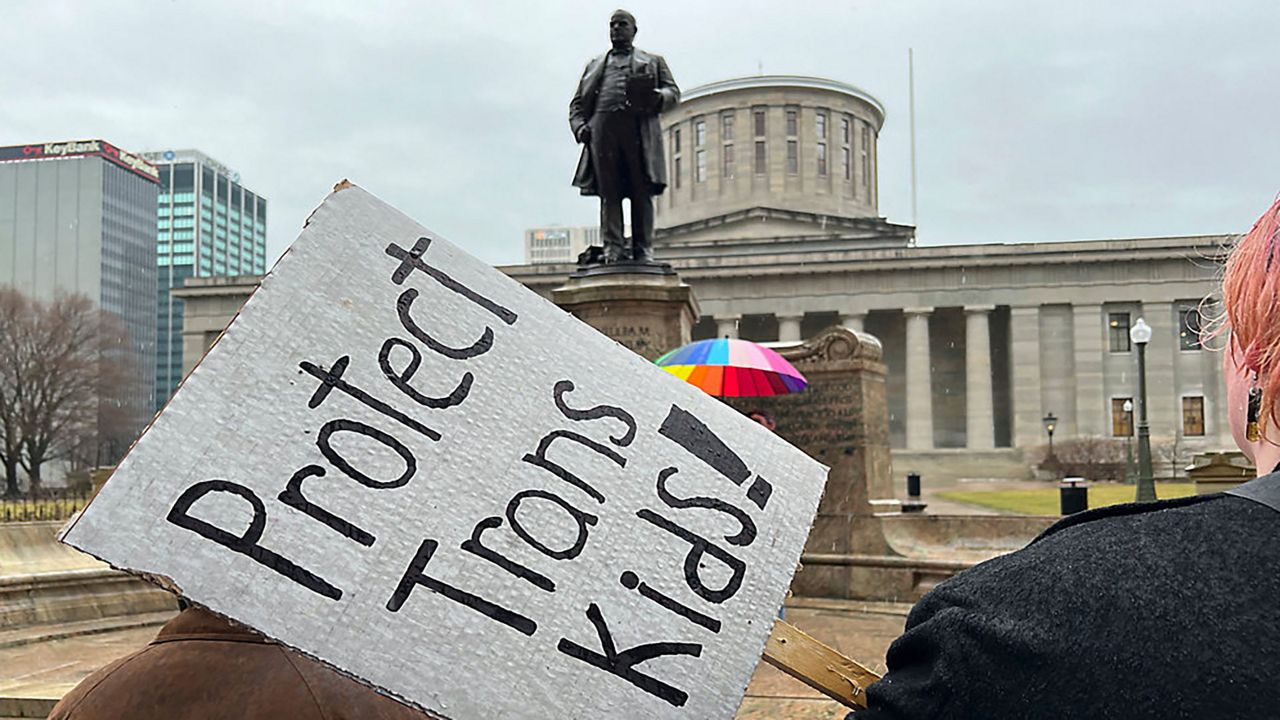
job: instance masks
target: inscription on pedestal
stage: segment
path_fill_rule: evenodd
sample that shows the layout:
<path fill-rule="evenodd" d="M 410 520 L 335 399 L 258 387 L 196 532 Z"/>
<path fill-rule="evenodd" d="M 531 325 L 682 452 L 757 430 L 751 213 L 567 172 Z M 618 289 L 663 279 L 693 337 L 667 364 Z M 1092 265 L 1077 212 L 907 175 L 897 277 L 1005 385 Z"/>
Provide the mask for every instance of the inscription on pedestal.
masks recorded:
<path fill-rule="evenodd" d="M 689 342 L 693 323 L 698 315 L 697 306 L 689 286 L 682 284 L 677 275 L 632 275 L 616 273 L 594 277 L 572 277 L 564 286 L 553 291 L 552 298 L 555 303 L 604 334 L 649 360 L 655 360 L 663 354 Z"/>

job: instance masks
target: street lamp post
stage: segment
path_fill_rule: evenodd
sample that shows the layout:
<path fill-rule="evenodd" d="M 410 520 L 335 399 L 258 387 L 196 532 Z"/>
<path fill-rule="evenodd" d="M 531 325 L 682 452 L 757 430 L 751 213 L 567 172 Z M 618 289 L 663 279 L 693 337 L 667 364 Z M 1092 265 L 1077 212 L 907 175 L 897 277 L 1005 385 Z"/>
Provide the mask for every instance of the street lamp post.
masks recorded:
<path fill-rule="evenodd" d="M 1053 439 L 1054 433 L 1058 419 L 1051 411 L 1042 419 L 1043 424 L 1048 436 L 1048 452 L 1043 465 L 1047 469 L 1055 471 L 1058 469 L 1058 462 L 1054 453 L 1053 444 Z"/>
<path fill-rule="evenodd" d="M 1146 345 L 1152 338 L 1152 329 L 1140 317 L 1130 330 L 1130 338 L 1137 348 L 1139 390 L 1138 405 L 1139 413 L 1138 436 L 1138 473 L 1136 493 L 1136 502 L 1154 501 L 1157 499 L 1153 479 L 1147 404 L 1147 386 L 1145 356 Z"/>
<path fill-rule="evenodd" d="M 1134 433 L 1133 414 L 1134 405 L 1131 399 L 1126 399 L 1122 407 L 1124 413 L 1126 418 L 1126 425 L 1129 432 L 1125 435 L 1126 459 L 1126 471 L 1125 478 L 1126 482 L 1134 482 L 1134 463 L 1132 441 Z"/>

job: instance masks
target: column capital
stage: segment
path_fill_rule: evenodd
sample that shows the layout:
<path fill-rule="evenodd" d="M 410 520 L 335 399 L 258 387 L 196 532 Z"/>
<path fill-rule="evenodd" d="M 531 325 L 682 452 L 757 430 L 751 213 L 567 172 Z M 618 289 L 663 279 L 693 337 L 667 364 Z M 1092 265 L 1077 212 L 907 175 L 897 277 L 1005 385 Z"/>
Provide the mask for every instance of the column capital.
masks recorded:
<path fill-rule="evenodd" d="M 717 314 L 711 316 L 714 321 L 718 322 L 740 322 L 742 318 L 742 314 Z"/>
<path fill-rule="evenodd" d="M 981 313 L 988 314 L 992 312 L 996 309 L 996 305 L 967 305 L 963 307 L 966 314 L 974 314 Z"/>
<path fill-rule="evenodd" d="M 931 314 L 935 309 L 931 306 L 918 306 L 916 307 L 908 307 L 901 309 L 905 316 L 918 316 Z"/>

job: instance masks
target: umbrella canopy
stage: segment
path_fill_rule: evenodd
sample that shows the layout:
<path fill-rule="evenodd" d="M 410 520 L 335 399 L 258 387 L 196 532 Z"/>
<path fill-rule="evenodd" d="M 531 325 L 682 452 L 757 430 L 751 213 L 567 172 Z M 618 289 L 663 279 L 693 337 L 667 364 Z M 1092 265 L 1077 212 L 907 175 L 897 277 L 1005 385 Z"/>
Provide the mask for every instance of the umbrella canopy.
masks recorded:
<path fill-rule="evenodd" d="M 807 381 L 793 366 L 773 350 L 749 341 L 729 338 L 718 338 L 693 342 L 670 352 L 657 359 L 655 363 L 669 372 L 712 395 L 720 397 L 755 397 L 777 395 L 799 392 L 807 386 Z"/>

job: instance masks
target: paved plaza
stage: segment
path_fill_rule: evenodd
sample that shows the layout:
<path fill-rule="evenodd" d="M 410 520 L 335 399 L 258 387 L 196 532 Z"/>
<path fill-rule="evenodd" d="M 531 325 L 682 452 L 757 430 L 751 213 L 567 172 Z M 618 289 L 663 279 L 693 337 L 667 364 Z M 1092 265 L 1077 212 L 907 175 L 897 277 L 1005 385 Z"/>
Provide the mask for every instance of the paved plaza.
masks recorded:
<path fill-rule="evenodd" d="M 0 719 L 44 717 L 57 699 L 98 668 L 115 659 L 146 646 L 167 616 L 154 615 L 139 619 L 143 626 L 99 633 L 91 624 L 80 627 L 84 634 L 0 647 L 0 668 L 6 669 L 0 679 Z M 888 646 L 901 631 L 909 606 L 901 604 L 855 602 L 794 598 L 786 610 L 787 620 L 815 637 L 880 673 L 884 672 L 883 657 Z M 848 710 L 762 662 L 751 681 L 737 717 L 743 719 L 789 718 L 796 720 L 843 718 Z"/>

